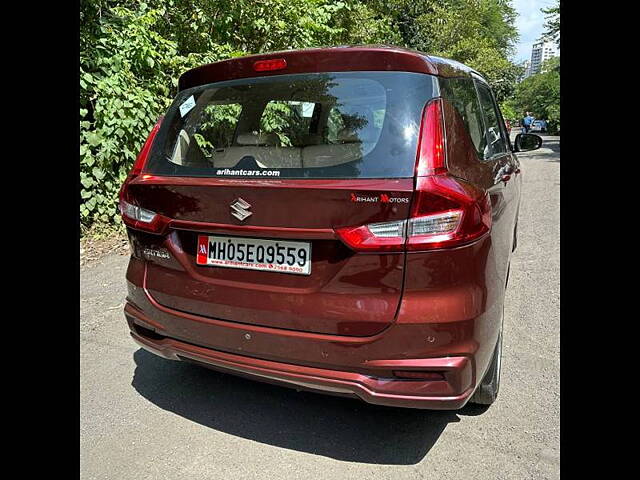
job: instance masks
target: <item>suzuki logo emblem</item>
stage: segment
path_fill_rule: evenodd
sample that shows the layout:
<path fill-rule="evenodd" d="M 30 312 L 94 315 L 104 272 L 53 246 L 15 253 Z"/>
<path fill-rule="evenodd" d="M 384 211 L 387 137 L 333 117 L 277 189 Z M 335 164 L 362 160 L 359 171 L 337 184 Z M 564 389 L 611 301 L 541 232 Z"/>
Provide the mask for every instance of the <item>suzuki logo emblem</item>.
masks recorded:
<path fill-rule="evenodd" d="M 252 215 L 252 212 L 250 211 L 251 205 L 243 199 L 239 197 L 230 204 L 231 212 L 232 215 L 241 221 L 245 220 L 247 218 Z"/>

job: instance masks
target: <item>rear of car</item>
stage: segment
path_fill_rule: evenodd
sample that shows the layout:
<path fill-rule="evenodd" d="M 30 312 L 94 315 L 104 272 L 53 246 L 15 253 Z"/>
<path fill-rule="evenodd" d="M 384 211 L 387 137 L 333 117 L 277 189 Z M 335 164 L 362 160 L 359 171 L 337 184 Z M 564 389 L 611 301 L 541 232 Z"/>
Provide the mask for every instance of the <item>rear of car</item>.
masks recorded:
<path fill-rule="evenodd" d="M 542 120 L 535 120 L 532 124 L 532 126 L 531 131 L 542 132 L 546 132 L 546 121 Z"/>
<path fill-rule="evenodd" d="M 466 147 L 475 149 L 463 117 L 453 105 L 460 100 L 433 65 L 412 52 L 388 49 L 325 49 L 249 57 L 213 64 L 185 73 L 175 101 L 151 133 L 121 193 L 120 206 L 129 235 L 132 253 L 127 273 L 128 294 L 125 312 L 133 337 L 142 347 L 167 358 L 187 361 L 265 381 L 356 397 L 378 404 L 428 408 L 459 408 L 469 399 L 489 365 L 499 335 L 504 284 L 511 244 L 494 238 L 494 232 L 511 228 L 499 216 L 496 229 L 495 208 L 508 220 L 515 216 L 504 191 L 495 182 L 495 163 L 468 165 Z M 484 133 L 483 152 L 494 145 Z"/>

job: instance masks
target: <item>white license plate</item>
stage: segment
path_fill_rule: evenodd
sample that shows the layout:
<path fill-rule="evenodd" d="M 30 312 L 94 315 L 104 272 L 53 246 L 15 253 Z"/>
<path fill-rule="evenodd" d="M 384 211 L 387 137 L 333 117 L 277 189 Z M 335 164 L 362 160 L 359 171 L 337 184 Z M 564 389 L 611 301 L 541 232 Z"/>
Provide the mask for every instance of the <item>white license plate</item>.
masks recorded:
<path fill-rule="evenodd" d="M 294 274 L 307 275 L 311 274 L 311 242 L 288 241 L 214 235 L 198 235 L 198 241 L 196 263 L 201 265 L 267 271 Z"/>

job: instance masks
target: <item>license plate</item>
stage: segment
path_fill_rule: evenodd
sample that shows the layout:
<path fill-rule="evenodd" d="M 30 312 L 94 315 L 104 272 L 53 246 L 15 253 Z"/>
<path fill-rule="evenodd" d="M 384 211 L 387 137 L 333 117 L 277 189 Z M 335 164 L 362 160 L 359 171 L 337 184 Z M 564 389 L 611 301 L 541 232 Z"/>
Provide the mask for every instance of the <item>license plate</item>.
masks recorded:
<path fill-rule="evenodd" d="M 292 274 L 309 275 L 311 271 L 311 242 L 288 241 L 214 235 L 199 235 L 196 263 L 200 265 L 267 271 Z"/>

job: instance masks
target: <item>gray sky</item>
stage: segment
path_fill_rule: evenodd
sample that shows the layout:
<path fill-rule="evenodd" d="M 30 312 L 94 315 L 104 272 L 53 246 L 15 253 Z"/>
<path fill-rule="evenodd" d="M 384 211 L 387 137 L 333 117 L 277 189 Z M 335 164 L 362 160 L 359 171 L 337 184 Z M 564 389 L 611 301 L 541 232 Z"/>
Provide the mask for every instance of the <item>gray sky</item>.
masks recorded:
<path fill-rule="evenodd" d="M 520 35 L 519 42 L 516 47 L 515 60 L 517 64 L 530 58 L 532 45 L 540 36 L 544 29 L 544 14 L 539 10 L 542 8 L 548 8 L 555 5 L 554 0 L 514 0 L 512 3 L 518 14 L 516 25 Z"/>

